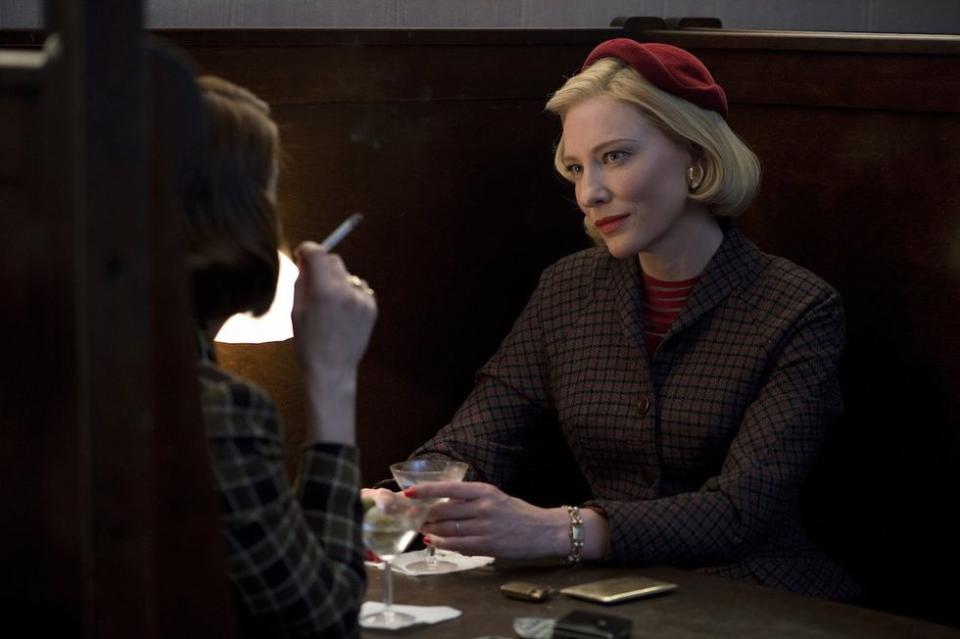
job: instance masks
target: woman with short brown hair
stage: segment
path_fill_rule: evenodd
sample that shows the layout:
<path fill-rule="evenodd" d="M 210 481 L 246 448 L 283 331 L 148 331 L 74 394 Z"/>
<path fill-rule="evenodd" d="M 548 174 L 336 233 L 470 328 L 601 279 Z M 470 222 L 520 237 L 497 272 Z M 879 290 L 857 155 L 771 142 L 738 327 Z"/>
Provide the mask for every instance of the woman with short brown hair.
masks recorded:
<path fill-rule="evenodd" d="M 266 104 L 244 88 L 210 76 L 198 78 L 207 123 L 200 170 L 187 191 L 185 229 L 187 260 L 198 327 L 198 370 L 200 395 L 240 629 L 245 636 L 284 637 L 344 637 L 357 635 L 357 614 L 366 587 L 360 533 L 359 473 L 354 428 L 357 367 L 366 347 L 377 312 L 372 290 L 347 272 L 340 258 L 309 242 L 296 250 L 300 271 L 296 286 L 293 316 L 296 351 L 303 375 L 308 408 L 306 441 L 295 486 L 288 481 L 278 415 L 268 395 L 258 387 L 217 367 L 211 339 L 229 316 L 242 312 L 264 313 L 272 302 L 277 281 L 280 226 L 275 210 L 279 149 L 277 129 Z"/>

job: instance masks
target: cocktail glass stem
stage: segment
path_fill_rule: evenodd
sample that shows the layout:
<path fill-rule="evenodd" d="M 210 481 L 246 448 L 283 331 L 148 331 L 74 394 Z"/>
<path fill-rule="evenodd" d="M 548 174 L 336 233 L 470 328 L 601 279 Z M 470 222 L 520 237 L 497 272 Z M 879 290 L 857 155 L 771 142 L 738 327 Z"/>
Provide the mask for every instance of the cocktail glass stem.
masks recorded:
<path fill-rule="evenodd" d="M 437 569 L 437 564 L 436 549 L 433 545 L 427 544 L 427 551 L 425 560 L 428 567 L 428 569 L 434 570 Z"/>
<path fill-rule="evenodd" d="M 384 567 L 382 581 L 383 605 L 382 613 L 384 621 L 389 624 L 395 622 L 396 618 L 392 605 L 393 598 L 392 593 L 392 584 L 391 561 L 384 560 Z"/>

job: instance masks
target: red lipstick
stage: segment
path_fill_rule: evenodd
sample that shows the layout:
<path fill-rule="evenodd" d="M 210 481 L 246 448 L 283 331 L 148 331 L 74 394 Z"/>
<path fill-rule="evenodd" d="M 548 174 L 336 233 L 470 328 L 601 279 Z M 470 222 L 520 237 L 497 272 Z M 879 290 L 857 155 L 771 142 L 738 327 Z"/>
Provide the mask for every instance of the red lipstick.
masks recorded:
<path fill-rule="evenodd" d="M 610 234 L 616 231 L 621 226 L 623 222 L 629 215 L 625 214 L 623 215 L 608 216 L 599 219 L 594 222 L 594 225 L 601 234 Z"/>

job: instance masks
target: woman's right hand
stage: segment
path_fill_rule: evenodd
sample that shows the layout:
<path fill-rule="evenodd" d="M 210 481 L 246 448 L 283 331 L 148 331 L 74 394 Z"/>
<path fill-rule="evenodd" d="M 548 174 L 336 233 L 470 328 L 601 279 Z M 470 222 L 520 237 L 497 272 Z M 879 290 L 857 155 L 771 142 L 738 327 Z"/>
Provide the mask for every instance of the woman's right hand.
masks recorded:
<path fill-rule="evenodd" d="M 316 242 L 304 242 L 295 251 L 300 273 L 296 283 L 292 316 L 298 358 L 304 369 L 311 372 L 339 373 L 356 369 L 366 349 L 377 314 L 376 300 L 371 290 L 364 283 L 348 273 L 342 260 L 338 255 L 328 253 Z"/>
<path fill-rule="evenodd" d="M 313 242 L 304 242 L 295 251 L 300 273 L 295 286 L 292 320 L 296 354 L 305 380 L 308 405 L 308 443 L 323 441 L 351 444 L 355 442 L 354 421 L 357 369 L 368 344 L 377 315 L 376 299 L 366 283 L 349 274 L 339 256 L 327 253 L 320 245 Z"/>

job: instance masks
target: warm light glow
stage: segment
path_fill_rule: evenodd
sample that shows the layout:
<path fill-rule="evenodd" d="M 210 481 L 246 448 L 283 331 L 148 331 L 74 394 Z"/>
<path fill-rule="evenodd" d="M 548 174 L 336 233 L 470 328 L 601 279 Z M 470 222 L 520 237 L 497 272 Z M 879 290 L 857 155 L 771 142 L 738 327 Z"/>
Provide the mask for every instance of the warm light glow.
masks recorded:
<path fill-rule="evenodd" d="M 280 267 L 276 295 L 268 312 L 257 318 L 248 313 L 234 315 L 226 322 L 216 336 L 215 341 L 230 343 L 259 343 L 283 341 L 293 337 L 291 317 L 294 295 L 294 287 L 299 271 L 290 258 L 280 252 Z"/>

